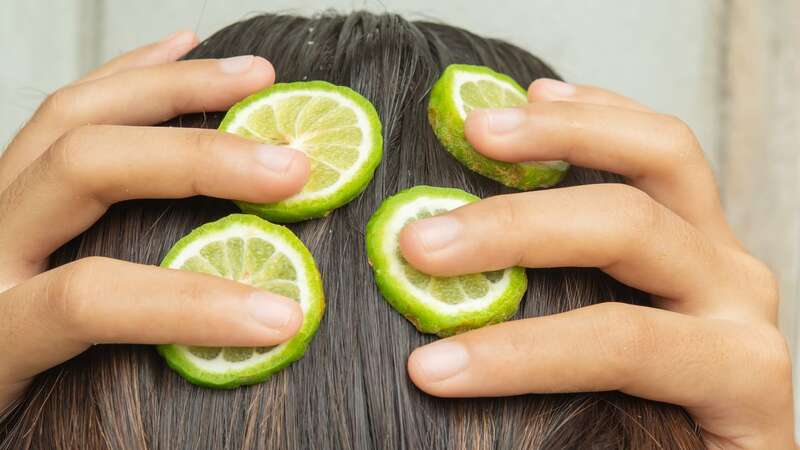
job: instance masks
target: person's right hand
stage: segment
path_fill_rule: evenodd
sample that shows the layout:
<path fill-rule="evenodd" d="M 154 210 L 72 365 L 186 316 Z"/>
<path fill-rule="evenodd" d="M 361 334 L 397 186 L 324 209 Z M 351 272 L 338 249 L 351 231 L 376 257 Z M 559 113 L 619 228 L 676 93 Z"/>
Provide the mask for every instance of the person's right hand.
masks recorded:
<path fill-rule="evenodd" d="M 274 346 L 295 334 L 302 321 L 302 311 L 293 300 L 218 277 L 153 267 L 99 257 L 88 257 L 45 272 L 50 253 L 92 225 L 116 201 L 145 198 L 178 198 L 201 195 L 257 202 L 273 202 L 298 192 L 309 177 L 309 160 L 299 151 L 265 145 L 213 130 L 147 127 L 183 113 L 224 110 L 248 94 L 272 84 L 275 72 L 268 61 L 254 56 L 174 62 L 198 43 L 193 33 L 183 32 L 116 58 L 80 80 L 51 94 L 0 157 L 0 355 L 0 413 L 19 398 L 35 375 L 78 354 L 95 343 L 173 343 L 222 346 Z"/>

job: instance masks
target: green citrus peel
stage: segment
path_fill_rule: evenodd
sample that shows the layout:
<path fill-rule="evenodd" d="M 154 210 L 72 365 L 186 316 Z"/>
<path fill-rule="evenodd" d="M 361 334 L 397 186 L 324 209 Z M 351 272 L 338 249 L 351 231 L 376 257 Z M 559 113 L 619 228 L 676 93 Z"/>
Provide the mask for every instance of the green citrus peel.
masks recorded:
<path fill-rule="evenodd" d="M 322 81 L 279 83 L 246 98 L 232 107 L 218 129 L 270 144 L 287 146 L 303 152 L 310 158 L 311 170 L 309 180 L 299 193 L 276 203 L 259 204 L 240 201 L 236 204 L 245 212 L 255 214 L 274 222 L 286 223 L 321 217 L 351 201 L 363 191 L 371 180 L 382 156 L 381 123 L 373 105 L 363 97 L 348 87 L 338 86 Z"/>
<path fill-rule="evenodd" d="M 506 320 L 515 313 L 527 287 L 527 278 L 523 268 L 517 267 L 502 270 L 452 277 L 433 277 L 418 271 L 405 261 L 400 251 L 398 239 L 401 228 L 412 221 L 440 214 L 478 200 L 476 196 L 457 189 L 425 186 L 415 186 L 386 199 L 370 219 L 366 231 L 366 243 L 368 258 L 381 293 L 391 306 L 409 320 L 421 332 L 447 336 Z"/>
<path fill-rule="evenodd" d="M 288 228 L 270 223 L 253 215 L 233 214 L 216 221 L 202 225 L 176 243 L 162 261 L 161 266 L 215 275 L 250 285 L 296 300 L 303 310 L 303 322 L 297 334 L 286 342 L 272 347 L 200 347 L 171 344 L 158 346 L 158 351 L 166 360 L 170 367 L 192 383 L 213 388 L 229 388 L 261 382 L 301 357 L 315 334 L 324 311 L 324 297 L 321 279 L 311 254 L 304 245 Z"/>
<path fill-rule="evenodd" d="M 528 102 L 526 92 L 511 78 L 486 67 L 458 64 L 454 64 L 447 67 L 432 89 L 428 106 L 428 117 L 435 134 L 444 148 L 466 167 L 475 172 L 515 189 L 528 190 L 552 186 L 559 182 L 564 176 L 569 166 L 566 162 L 560 161 L 510 163 L 490 159 L 476 151 L 464 136 L 464 124 L 468 113 L 474 109 L 483 108 L 507 108 L 521 106 Z"/>

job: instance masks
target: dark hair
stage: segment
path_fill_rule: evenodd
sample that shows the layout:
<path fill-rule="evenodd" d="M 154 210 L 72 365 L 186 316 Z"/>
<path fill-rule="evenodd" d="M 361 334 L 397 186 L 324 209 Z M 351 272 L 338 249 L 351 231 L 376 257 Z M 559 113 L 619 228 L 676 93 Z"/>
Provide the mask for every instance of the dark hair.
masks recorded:
<path fill-rule="evenodd" d="M 524 86 L 539 77 L 558 77 L 545 63 L 514 45 L 437 23 L 408 21 L 396 15 L 359 12 L 345 15 L 328 13 L 311 18 L 266 14 L 233 24 L 212 35 L 186 58 L 212 58 L 246 54 L 261 55 L 274 63 L 279 81 L 324 80 L 351 87 L 372 101 L 382 118 L 385 147 L 384 159 L 368 189 L 356 200 L 325 218 L 290 226 L 313 252 L 324 281 L 328 307 L 318 333 L 304 359 L 261 384 L 225 392 L 195 387 L 170 370 L 152 347 L 131 345 L 99 346 L 37 377 L 19 405 L 8 414 L 0 427 L 0 449 L 41 448 L 145 448 L 436 449 L 457 448 L 480 449 L 693 449 L 704 448 L 698 429 L 682 409 L 613 392 L 560 395 L 535 395 L 490 399 L 438 399 L 420 392 L 408 379 L 404 363 L 411 350 L 434 339 L 419 333 L 380 297 L 367 263 L 363 235 L 366 221 L 385 197 L 417 184 L 458 187 L 483 197 L 508 192 L 501 185 L 466 170 L 441 148 L 426 119 L 427 93 L 443 68 L 452 63 L 482 64 L 508 74 Z M 97 224 L 59 250 L 50 260 L 53 267 L 91 254 L 156 265 L 169 247 L 192 228 L 235 211 L 232 202 L 201 197 L 182 200 L 143 200 L 115 204 Z M 648 297 L 593 269 L 566 268 L 528 271 L 530 286 L 516 318 L 558 313 L 610 299 L 646 305 Z M 615 175 L 574 167 L 561 185 L 620 182 Z M 216 128 L 222 112 L 181 116 L 169 125 Z"/>

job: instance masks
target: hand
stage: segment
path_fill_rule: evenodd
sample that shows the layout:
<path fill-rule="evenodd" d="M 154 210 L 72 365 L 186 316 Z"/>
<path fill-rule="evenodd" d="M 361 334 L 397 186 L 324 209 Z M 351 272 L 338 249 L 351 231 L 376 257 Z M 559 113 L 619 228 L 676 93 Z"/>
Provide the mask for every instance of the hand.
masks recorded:
<path fill-rule="evenodd" d="M 308 177 L 309 163 L 302 153 L 289 149 L 264 146 L 249 140 L 211 130 L 146 127 L 188 112 L 224 110 L 250 93 L 273 83 L 274 70 L 266 60 L 254 56 L 174 62 L 198 43 L 193 33 L 183 33 L 123 55 L 48 97 L 0 158 L 0 352 L 0 412 L 18 398 L 35 375 L 80 353 L 94 343 L 179 343 L 199 345 L 273 346 L 293 336 L 302 321 L 302 313 L 295 301 L 221 278 L 91 256 L 45 272 L 50 253 L 92 225 L 114 201 L 143 198 L 175 198 L 202 195 L 259 202 L 275 201 L 299 191 Z"/>
<path fill-rule="evenodd" d="M 554 315 L 509 322 L 469 332 L 416 349 L 407 361 L 410 377 L 421 390 L 440 397 L 474 397 L 542 393 L 618 390 L 635 396 L 682 405 L 700 425 L 709 448 L 772 449 L 794 448 L 791 365 L 785 341 L 776 327 L 778 297 L 775 278 L 763 264 L 745 252 L 726 223 L 711 171 L 691 130 L 676 118 L 653 112 L 628 99 L 596 88 L 569 85 L 552 80 L 538 80 L 529 87 L 529 104 L 521 108 L 474 111 L 467 119 L 465 133 L 475 148 L 490 158 L 512 162 L 562 159 L 576 165 L 618 173 L 628 179 L 631 185 L 597 184 L 492 197 L 434 218 L 414 222 L 403 229 L 400 237 L 403 256 L 416 268 L 434 275 L 449 276 L 521 265 L 529 268 L 558 267 L 597 267 L 623 283 L 651 293 L 659 309 L 609 302 Z"/>

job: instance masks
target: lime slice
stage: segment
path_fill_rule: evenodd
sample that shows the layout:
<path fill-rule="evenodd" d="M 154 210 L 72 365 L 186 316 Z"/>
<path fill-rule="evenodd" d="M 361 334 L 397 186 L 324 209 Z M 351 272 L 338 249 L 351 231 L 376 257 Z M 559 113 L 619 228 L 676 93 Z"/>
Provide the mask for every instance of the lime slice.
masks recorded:
<path fill-rule="evenodd" d="M 304 152 L 310 158 L 311 170 L 309 181 L 299 193 L 280 202 L 265 204 L 236 202 L 244 212 L 256 214 L 274 222 L 293 222 L 325 216 L 332 210 L 348 203 L 364 190 L 372 178 L 382 156 L 382 140 L 380 120 L 372 104 L 350 88 L 335 85 L 322 81 L 279 83 L 246 98 L 232 107 L 218 129 L 270 144 L 288 146 Z"/>
<path fill-rule="evenodd" d="M 416 270 L 405 261 L 400 252 L 398 237 L 402 228 L 412 221 L 439 214 L 478 200 L 476 196 L 457 189 L 425 186 L 415 186 L 386 199 L 367 223 L 366 242 L 368 256 L 379 289 L 388 302 L 421 332 L 447 336 L 505 320 L 515 313 L 527 287 L 527 278 L 523 268 L 517 267 L 495 271 L 452 277 L 433 277 Z"/>
<path fill-rule="evenodd" d="M 528 102 L 526 92 L 511 78 L 486 67 L 456 64 L 447 67 L 432 89 L 428 107 L 429 120 L 435 134 L 445 149 L 464 165 L 471 170 L 501 183 L 509 187 L 525 190 L 552 186 L 561 180 L 569 166 L 566 162 L 558 161 L 507 163 L 488 158 L 477 152 L 467 140 L 464 134 L 464 123 L 468 113 L 476 108 L 501 108 L 521 106 Z"/>
<path fill-rule="evenodd" d="M 273 224 L 252 215 L 233 214 L 216 221 L 202 225 L 178 241 L 166 255 L 160 266 L 210 274 L 252 285 L 299 301 L 304 316 L 303 322 L 297 334 L 288 341 L 274 347 L 200 347 L 171 344 L 158 346 L 158 351 L 172 368 L 192 383 L 212 388 L 230 388 L 262 381 L 301 357 L 316 332 L 324 311 L 324 295 L 320 276 L 311 254 L 299 239 L 286 227 Z"/>

